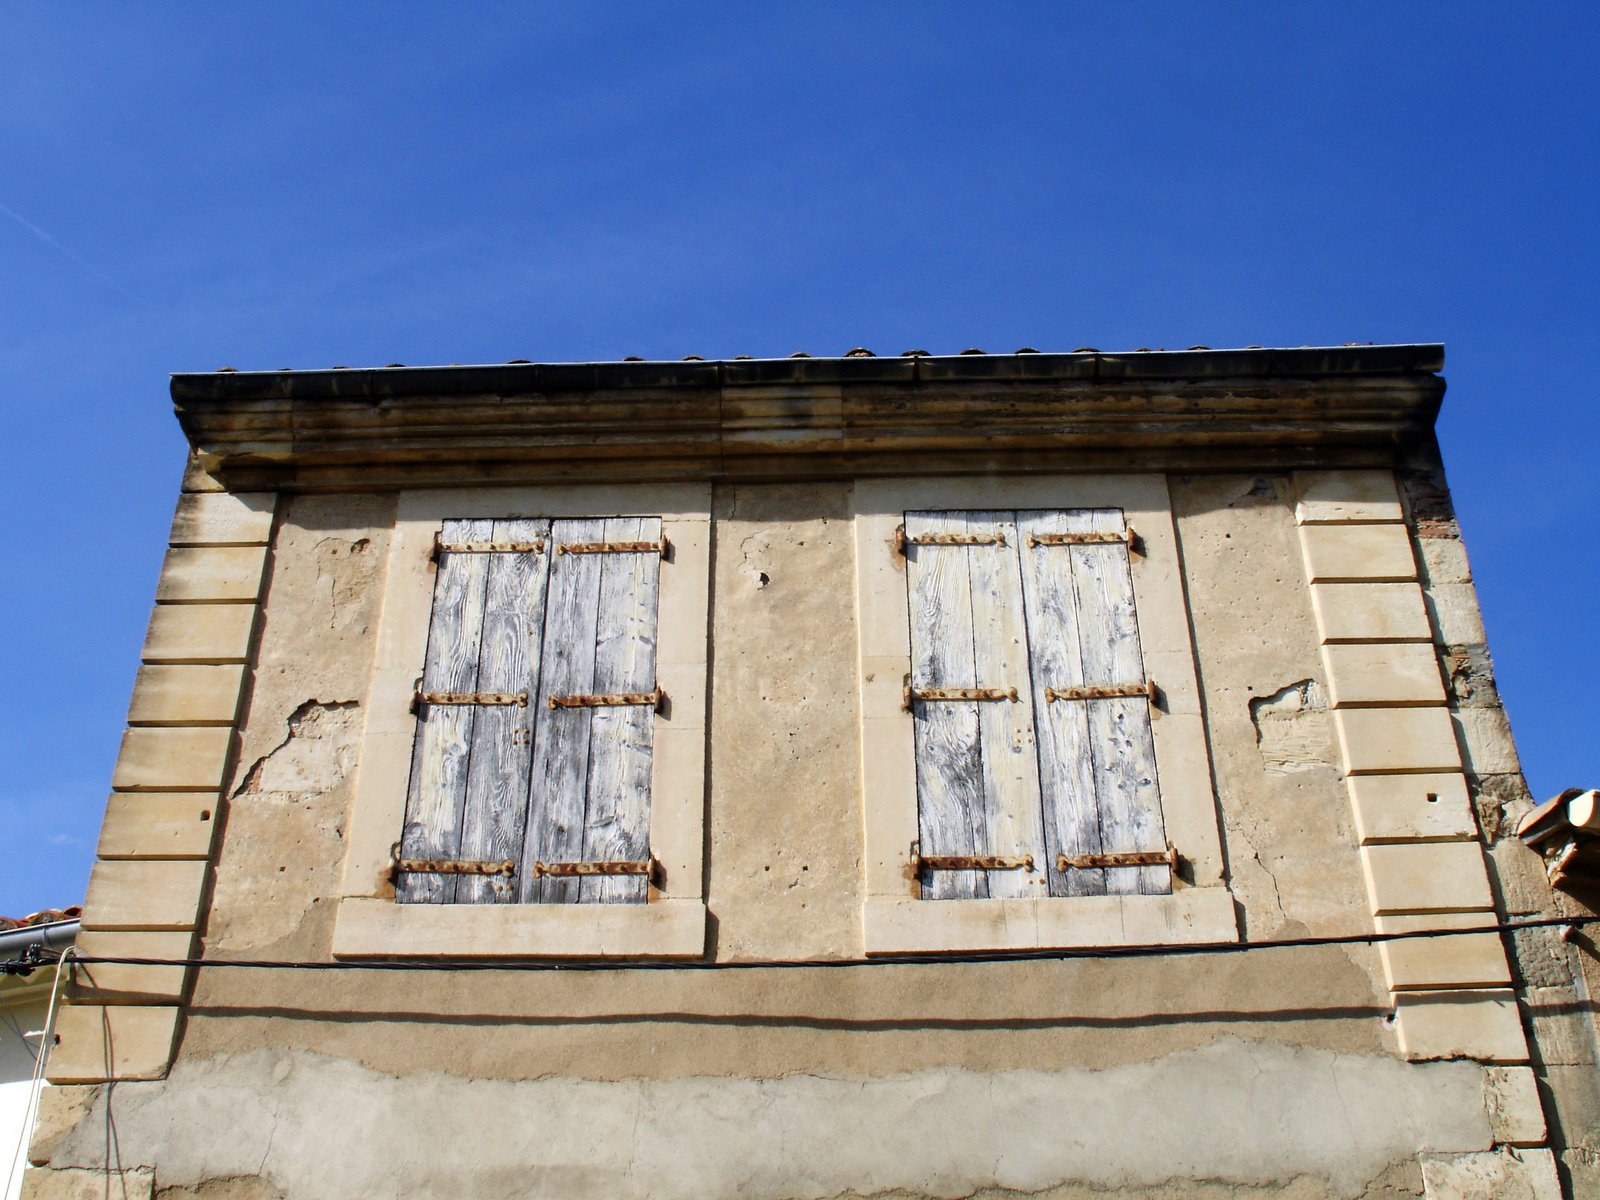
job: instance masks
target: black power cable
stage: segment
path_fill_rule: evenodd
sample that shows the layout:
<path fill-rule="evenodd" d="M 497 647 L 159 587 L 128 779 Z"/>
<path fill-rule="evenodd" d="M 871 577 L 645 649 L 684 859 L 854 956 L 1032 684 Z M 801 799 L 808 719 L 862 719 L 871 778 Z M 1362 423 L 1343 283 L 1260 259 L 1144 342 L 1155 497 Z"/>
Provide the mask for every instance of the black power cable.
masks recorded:
<path fill-rule="evenodd" d="M 471 972 L 484 971 L 572 971 L 830 969 L 874 966 L 1179 957 L 1237 953 L 1264 950 L 1376 944 L 1547 928 L 1577 928 L 1600 923 L 1600 916 L 1573 916 L 1498 923 L 1466 928 L 1366 933 L 1187 945 L 1065 948 L 1007 951 L 919 953 L 892 953 L 863 958 L 816 960 L 649 960 L 645 961 L 457 960 L 412 961 L 408 960 L 292 961 L 207 958 L 156 958 L 68 953 L 75 964 L 318 971 Z M 0 973 L 37 969 L 37 963 L 0 963 Z"/>

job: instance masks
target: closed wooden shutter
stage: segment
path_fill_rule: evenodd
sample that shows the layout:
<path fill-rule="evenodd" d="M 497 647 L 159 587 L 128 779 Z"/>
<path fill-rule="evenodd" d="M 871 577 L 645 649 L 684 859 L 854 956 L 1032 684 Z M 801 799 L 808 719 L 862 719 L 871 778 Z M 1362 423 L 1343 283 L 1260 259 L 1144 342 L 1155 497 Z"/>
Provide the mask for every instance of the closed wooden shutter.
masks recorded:
<path fill-rule="evenodd" d="M 646 693 L 654 690 L 660 553 L 637 552 L 557 554 L 552 567 L 536 718 L 532 797 L 526 856 L 530 862 L 645 860 L 649 855 L 649 789 L 653 746 L 654 710 L 646 706 L 551 707 L 551 698 L 598 693 Z M 643 876 L 534 877 L 526 873 L 519 888 L 524 902 L 643 902 L 648 884 Z M 660 542 L 661 524 L 659 517 L 553 521 L 551 536 L 557 547 L 601 543 Z"/>
<path fill-rule="evenodd" d="M 421 692 L 446 695 L 527 694 L 525 704 L 419 703 L 401 858 L 414 860 L 521 861 L 527 820 L 533 703 L 540 671 L 551 522 L 538 520 L 446 521 L 440 533 L 440 545 L 473 548 L 440 552 Z M 397 898 L 410 903 L 509 902 L 518 898 L 513 878 L 411 871 L 397 880 Z M 509 552 L 486 549 L 492 544 L 543 542 L 543 549 Z"/>
<path fill-rule="evenodd" d="M 649 791 L 655 709 L 650 703 L 608 703 L 617 696 L 653 693 L 660 552 L 640 545 L 661 543 L 660 518 L 607 518 L 578 520 L 446 521 L 443 527 L 400 857 L 404 862 L 512 862 L 512 875 L 403 869 L 397 878 L 397 899 L 415 903 L 522 903 L 644 902 L 648 888 L 644 874 L 548 875 L 540 866 L 649 861 Z"/>
<path fill-rule="evenodd" d="M 922 895 L 931 899 L 1041 895 L 1156 894 L 1171 890 L 1167 865 L 1058 868 L 1057 858 L 1166 849 L 1148 708 L 1144 695 L 1050 700 L 1052 691 L 1144 684 L 1126 540 L 1082 541 L 1058 535 L 1126 533 L 1121 511 L 1105 510 L 910 512 L 905 523 L 911 637 L 920 850 L 922 856 L 1032 857 L 1035 870 L 923 870 Z M 921 699 L 921 693 L 970 688 L 1005 699 Z"/>

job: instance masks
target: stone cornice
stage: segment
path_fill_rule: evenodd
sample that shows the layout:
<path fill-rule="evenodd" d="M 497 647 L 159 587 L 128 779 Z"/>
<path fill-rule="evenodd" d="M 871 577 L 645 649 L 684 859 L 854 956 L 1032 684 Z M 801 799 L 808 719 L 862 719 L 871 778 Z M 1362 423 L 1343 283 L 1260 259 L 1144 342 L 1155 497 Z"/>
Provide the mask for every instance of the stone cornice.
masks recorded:
<path fill-rule="evenodd" d="M 1441 346 L 1420 345 L 1157 353 L 590 363 L 176 375 L 171 384 L 178 417 L 201 463 L 231 486 L 315 489 L 566 479 L 794 479 L 899 474 L 1169 467 L 1190 469 L 1383 464 L 1430 434 L 1443 391 Z"/>

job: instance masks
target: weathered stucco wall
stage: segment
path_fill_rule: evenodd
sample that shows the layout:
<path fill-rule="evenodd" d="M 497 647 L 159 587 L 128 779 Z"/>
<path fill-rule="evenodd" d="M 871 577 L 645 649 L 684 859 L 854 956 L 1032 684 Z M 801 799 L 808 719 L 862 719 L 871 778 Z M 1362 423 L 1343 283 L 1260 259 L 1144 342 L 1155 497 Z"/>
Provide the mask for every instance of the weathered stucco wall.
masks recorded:
<path fill-rule="evenodd" d="M 156 1168 L 126 1179 L 171 1197 L 499 1196 L 760 1197 L 1047 1195 L 1372 1197 L 1420 1194 L 1419 1152 L 1486 1153 L 1506 1135 L 1492 1072 L 1468 1062 L 1408 1064 L 1395 1057 L 1387 987 L 1373 949 L 1357 946 L 1136 960 L 452 975 L 199 970 L 169 1079 L 59 1089 L 34 1152 L 76 1187 L 74 1170 Z M 715 493 L 706 890 L 716 960 L 859 956 L 862 834 L 849 484 L 724 486 Z M 1287 475 L 1208 475 L 1171 479 L 1230 882 L 1246 939 L 1366 931 L 1370 919 L 1332 732 Z M 387 496 L 294 497 L 278 523 L 259 650 L 203 935 L 207 957 L 327 960 L 394 504 Z"/>

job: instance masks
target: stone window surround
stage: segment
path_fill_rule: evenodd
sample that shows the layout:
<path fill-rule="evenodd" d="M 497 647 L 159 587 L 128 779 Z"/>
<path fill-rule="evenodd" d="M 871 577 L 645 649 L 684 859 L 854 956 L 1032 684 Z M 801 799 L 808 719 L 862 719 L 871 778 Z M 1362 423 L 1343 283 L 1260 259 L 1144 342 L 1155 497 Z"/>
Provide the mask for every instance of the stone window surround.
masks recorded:
<path fill-rule="evenodd" d="M 705 919 L 702 879 L 711 488 L 700 484 L 413 489 L 399 494 L 371 681 L 333 947 L 335 957 L 531 958 L 536 957 L 699 957 L 705 950 Z M 651 850 L 664 868 L 660 886 L 643 905 L 428 905 L 396 903 L 389 868 L 391 851 L 402 829 L 415 725 L 410 703 L 422 671 L 435 575 L 431 556 L 436 532 L 445 518 L 587 517 L 659 515 L 672 550 L 661 576 L 657 680 L 670 699 L 669 712 L 656 716 L 651 791 Z"/>
<path fill-rule="evenodd" d="M 861 715 L 861 771 L 866 853 L 865 945 L 868 953 L 1006 950 L 1236 941 L 1239 933 L 1231 894 L 1225 885 L 1218 820 L 1168 485 L 1163 474 L 926 478 L 860 480 L 854 490 Z M 909 614 L 904 561 L 893 551 L 894 533 L 907 510 L 1121 508 L 1140 539 L 1142 552 L 1130 559 L 1145 670 L 1162 694 L 1152 724 L 1166 831 L 1187 864 L 1171 895 L 924 901 L 908 869 L 911 846 L 918 836 L 913 721 L 902 709 L 902 686 L 910 671 Z"/>

